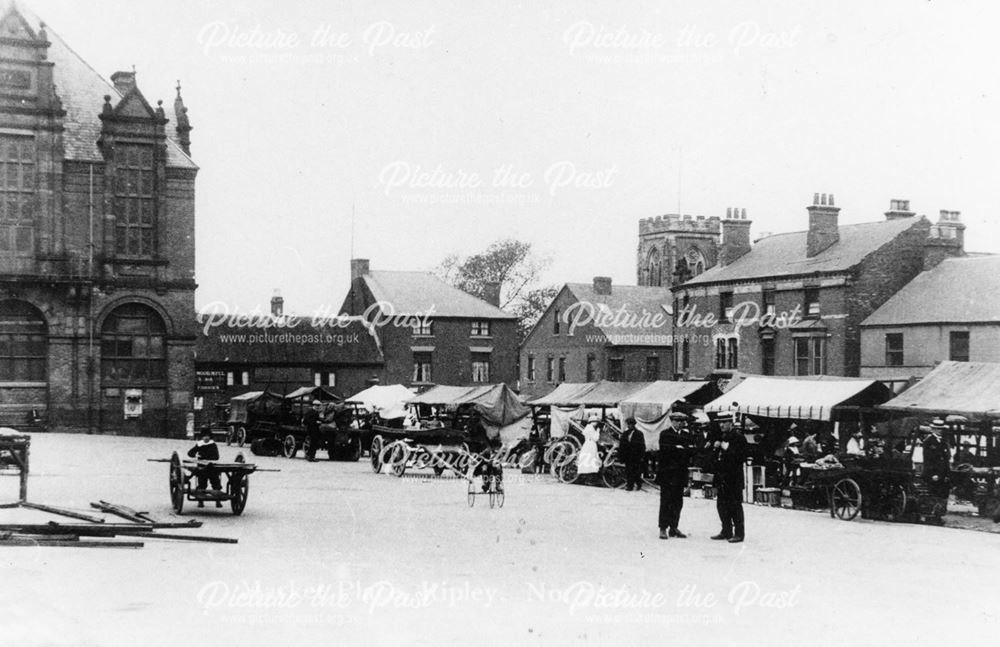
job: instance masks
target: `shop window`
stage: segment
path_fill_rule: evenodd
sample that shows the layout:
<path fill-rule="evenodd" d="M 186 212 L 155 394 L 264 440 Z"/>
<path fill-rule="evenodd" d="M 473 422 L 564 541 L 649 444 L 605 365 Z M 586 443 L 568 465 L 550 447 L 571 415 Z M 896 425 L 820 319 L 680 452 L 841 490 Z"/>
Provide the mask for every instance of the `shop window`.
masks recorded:
<path fill-rule="evenodd" d="M 953 331 L 949 333 L 949 359 L 952 361 L 960 361 L 965 362 L 970 361 L 970 335 L 968 331 Z"/>
<path fill-rule="evenodd" d="M 0 382 L 47 382 L 47 326 L 41 313 L 30 304 L 19 301 L 10 300 L 0 302 Z"/>
<path fill-rule="evenodd" d="M 128 383 L 161 382 L 166 380 L 165 326 L 161 317 L 150 306 L 135 303 L 119 306 L 105 319 L 101 334 L 101 374 L 104 381 L 110 383 Z"/>
<path fill-rule="evenodd" d="M 885 336 L 885 362 L 887 366 L 904 366 L 904 338 L 902 333 L 887 333 Z"/>

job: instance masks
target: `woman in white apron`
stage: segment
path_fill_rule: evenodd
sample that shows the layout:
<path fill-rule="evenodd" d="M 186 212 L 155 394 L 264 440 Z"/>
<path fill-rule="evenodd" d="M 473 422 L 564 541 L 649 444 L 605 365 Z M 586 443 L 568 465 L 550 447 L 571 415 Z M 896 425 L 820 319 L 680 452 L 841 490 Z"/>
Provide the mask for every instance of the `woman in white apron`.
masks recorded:
<path fill-rule="evenodd" d="M 600 466 L 600 460 L 597 443 L 600 437 L 599 424 L 599 418 L 596 414 L 592 414 L 587 425 L 583 429 L 584 442 L 578 455 L 577 464 L 577 471 L 579 475 L 594 474 L 598 473 Z"/>

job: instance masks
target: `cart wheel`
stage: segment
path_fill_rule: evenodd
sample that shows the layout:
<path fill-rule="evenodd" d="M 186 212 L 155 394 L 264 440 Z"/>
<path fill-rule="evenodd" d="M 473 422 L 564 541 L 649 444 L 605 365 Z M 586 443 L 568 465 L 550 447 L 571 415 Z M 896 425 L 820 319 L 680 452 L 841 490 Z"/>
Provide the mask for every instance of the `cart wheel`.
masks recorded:
<path fill-rule="evenodd" d="M 290 434 L 284 438 L 282 446 L 284 456 L 287 458 L 294 458 L 297 452 L 297 443 L 294 435 Z"/>
<path fill-rule="evenodd" d="M 239 425 L 236 429 L 236 435 L 235 440 L 238 447 L 243 447 L 247 439 L 247 432 L 245 426 Z"/>
<path fill-rule="evenodd" d="M 234 515 L 237 516 L 241 515 L 245 507 L 248 494 L 248 475 L 242 472 L 242 470 L 236 470 L 230 478 L 229 484 L 231 508 Z M 243 462 L 238 460 L 237 462 Z"/>
<path fill-rule="evenodd" d="M 172 506 L 178 515 L 182 514 L 186 494 L 185 489 L 184 471 L 178 454 L 175 450 L 171 455 L 170 464 L 169 479 L 170 493 Z"/>
<path fill-rule="evenodd" d="M 361 442 L 359 437 L 355 437 L 351 441 L 348 449 L 345 455 L 346 460 L 354 462 L 359 461 L 362 454 Z M 330 451 L 331 460 L 334 453 L 332 449 Z"/>
<path fill-rule="evenodd" d="M 618 460 L 617 452 L 612 449 L 605 458 L 602 468 L 602 479 L 604 483 L 608 488 L 617 489 L 624 487 L 626 480 L 625 467 L 623 463 Z"/>
<path fill-rule="evenodd" d="M 546 453 L 545 460 L 550 466 L 551 474 L 558 476 L 564 466 L 570 462 L 574 462 L 577 452 L 575 445 L 571 442 L 567 440 L 560 440 L 550 446 Z"/>
<path fill-rule="evenodd" d="M 887 508 L 888 518 L 895 521 L 903 518 L 906 512 L 908 503 L 908 498 L 906 490 L 902 485 L 897 484 L 891 487 L 888 493 L 889 498 Z"/>
<path fill-rule="evenodd" d="M 410 458 L 411 452 L 410 448 L 404 443 L 400 441 L 396 441 L 391 445 L 391 449 L 389 455 L 389 461 L 391 465 L 392 472 L 395 476 L 400 477 L 405 473 Z"/>
<path fill-rule="evenodd" d="M 837 482 L 833 488 L 830 496 L 831 514 L 842 520 L 849 521 L 855 519 L 861 510 L 862 498 L 860 487 L 857 482 L 850 478 L 844 478 Z"/>
<path fill-rule="evenodd" d="M 566 462 L 559 468 L 557 473 L 560 481 L 569 484 L 575 483 L 579 477 L 577 461 L 575 455 L 572 459 Z"/>
<path fill-rule="evenodd" d="M 379 435 L 375 435 L 372 440 L 370 450 L 370 460 L 372 469 L 374 473 L 380 473 L 382 469 L 382 464 L 383 438 Z"/>
<path fill-rule="evenodd" d="M 475 487 L 475 479 L 471 477 L 468 481 L 467 496 L 467 500 L 469 507 L 473 507 L 475 503 L 476 492 Z"/>

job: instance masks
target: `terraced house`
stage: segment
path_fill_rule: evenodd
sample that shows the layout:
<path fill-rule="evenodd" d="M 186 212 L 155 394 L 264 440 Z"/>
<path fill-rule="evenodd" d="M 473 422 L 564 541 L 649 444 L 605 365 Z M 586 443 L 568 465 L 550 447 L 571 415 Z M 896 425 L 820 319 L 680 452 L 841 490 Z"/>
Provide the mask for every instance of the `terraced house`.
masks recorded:
<path fill-rule="evenodd" d="M 893 200 L 882 221 L 842 225 L 833 195 L 816 194 L 808 212 L 808 230 L 763 237 L 751 247 L 749 234 L 741 239 L 746 245 L 720 253 L 721 263 L 673 289 L 675 339 L 680 340 L 676 361 L 677 373 L 687 377 L 728 376 L 738 371 L 768 375 L 810 375 L 859 376 L 861 363 L 861 323 L 923 269 L 926 256 L 942 253 L 936 239 L 929 241 L 930 221 L 910 211 L 908 200 Z M 944 219 L 934 227 L 946 233 L 960 224 Z M 752 222 L 742 221 L 748 232 Z"/>
<path fill-rule="evenodd" d="M 0 19 L 0 425 L 137 434 L 183 433 L 193 385 L 195 180 L 198 168 L 190 157 L 190 123 L 178 86 L 171 120 L 160 101 L 153 106 L 139 89 L 134 71 L 120 71 L 105 80 L 38 19 L 12 3 Z"/>

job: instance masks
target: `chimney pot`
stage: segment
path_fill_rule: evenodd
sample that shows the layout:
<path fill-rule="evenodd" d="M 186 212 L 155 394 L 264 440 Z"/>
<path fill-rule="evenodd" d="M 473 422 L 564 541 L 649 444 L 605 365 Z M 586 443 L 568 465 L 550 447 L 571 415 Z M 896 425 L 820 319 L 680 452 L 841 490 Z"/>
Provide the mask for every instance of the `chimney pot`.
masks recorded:
<path fill-rule="evenodd" d="M 593 289 L 596 295 L 610 295 L 612 292 L 612 281 L 611 277 L 597 276 L 593 278 Z"/>
<path fill-rule="evenodd" d="M 819 199 L 819 193 L 814 193 L 814 196 L 813 205 L 817 206 L 820 204 Z"/>
<path fill-rule="evenodd" d="M 353 280 L 369 274 L 369 259 L 351 259 L 351 279 Z"/>
<path fill-rule="evenodd" d="M 277 317 L 283 316 L 283 298 L 281 297 L 280 290 L 276 288 L 273 293 L 270 304 L 271 306 L 271 312 L 272 316 Z"/>

